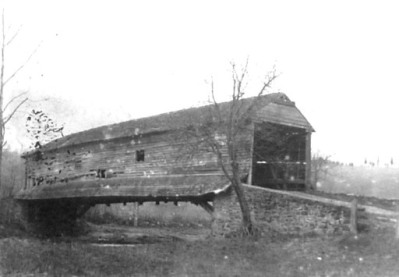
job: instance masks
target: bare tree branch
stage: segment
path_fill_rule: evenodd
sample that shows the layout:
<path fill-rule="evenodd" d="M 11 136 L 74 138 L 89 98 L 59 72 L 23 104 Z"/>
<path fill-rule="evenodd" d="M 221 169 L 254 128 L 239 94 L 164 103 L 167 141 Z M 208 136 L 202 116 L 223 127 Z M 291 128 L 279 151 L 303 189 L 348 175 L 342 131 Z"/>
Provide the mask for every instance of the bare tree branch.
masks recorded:
<path fill-rule="evenodd" d="M 1 54 L 1 60 L 0 79 L 0 106 L 2 106 L 3 102 L 3 97 L 4 81 L 3 83 L 4 77 L 4 72 L 5 54 L 5 39 L 4 20 L 4 9 L 3 7 L 2 14 L 2 35 Z"/>
<path fill-rule="evenodd" d="M 222 116 L 218 102 L 216 100 L 214 90 L 214 82 L 212 77 L 211 86 L 211 94 L 214 107 L 215 107 L 218 119 L 218 123 L 221 124 L 222 122 Z"/>
<path fill-rule="evenodd" d="M 214 153 L 216 153 L 218 161 L 218 163 L 221 167 L 223 172 L 225 175 L 229 180 L 231 182 L 233 181 L 232 176 L 231 177 L 223 161 L 223 158 L 221 150 L 218 144 L 211 144 L 211 147 Z"/>
<path fill-rule="evenodd" d="M 6 119 L 4 120 L 3 125 L 6 125 L 8 122 L 13 116 L 16 112 L 28 99 L 29 98 L 26 98 L 20 102 L 14 109 Z"/>
<path fill-rule="evenodd" d="M 7 46 L 11 44 L 13 40 L 17 37 L 21 29 L 22 25 L 20 25 L 17 30 L 11 38 L 7 41 L 5 45 Z"/>
<path fill-rule="evenodd" d="M 4 81 L 3 86 L 4 86 L 18 74 L 26 65 L 38 50 L 40 48 L 41 44 L 41 42 L 37 47 L 30 55 L 22 65 L 15 70 L 13 74 L 12 74 Z"/>
<path fill-rule="evenodd" d="M 244 113 L 243 114 L 241 118 L 242 120 L 246 120 L 246 119 L 252 112 L 257 102 L 258 98 L 264 94 L 266 90 L 266 89 L 270 88 L 272 84 L 278 76 L 276 73 L 275 69 L 274 69 L 266 76 L 266 80 L 259 91 L 256 97 L 254 97 L 251 103 Z"/>
<path fill-rule="evenodd" d="M 242 84 L 247 73 L 248 64 L 249 60 L 249 58 L 247 58 L 246 63 L 242 70 L 240 78 L 234 68 L 233 69 L 235 72 L 236 77 L 238 81 L 237 94 L 238 99 L 243 97 L 244 93 L 242 91 Z"/>
<path fill-rule="evenodd" d="M 27 94 L 28 92 L 29 91 L 25 91 L 15 96 L 11 99 L 7 103 L 3 109 L 3 112 L 5 112 L 9 105 L 13 103 L 11 102 L 13 102 L 20 97 Z"/>

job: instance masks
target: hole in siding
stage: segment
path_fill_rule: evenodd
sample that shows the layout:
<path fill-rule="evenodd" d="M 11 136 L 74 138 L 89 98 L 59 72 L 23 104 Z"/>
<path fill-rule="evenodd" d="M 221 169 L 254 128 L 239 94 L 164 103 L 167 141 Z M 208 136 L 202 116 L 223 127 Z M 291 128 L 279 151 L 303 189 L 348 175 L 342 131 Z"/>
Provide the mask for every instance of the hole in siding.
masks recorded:
<path fill-rule="evenodd" d="M 79 160 L 75 162 L 75 169 L 81 169 L 82 167 L 82 162 L 83 161 Z"/>
<path fill-rule="evenodd" d="M 43 177 L 39 177 L 38 179 L 37 177 L 37 184 L 36 182 L 37 186 L 41 186 L 40 185 L 44 180 L 44 178 Z"/>
<path fill-rule="evenodd" d="M 43 153 L 40 151 L 38 151 L 34 154 L 33 159 L 33 160 L 37 162 L 38 161 L 42 160 L 43 158 Z"/>
<path fill-rule="evenodd" d="M 106 178 L 106 169 L 98 169 L 97 172 L 97 176 L 95 177 L 100 178 Z"/>
<path fill-rule="evenodd" d="M 143 150 L 137 150 L 136 153 L 136 161 L 139 162 L 144 162 L 145 158 L 145 151 Z"/>

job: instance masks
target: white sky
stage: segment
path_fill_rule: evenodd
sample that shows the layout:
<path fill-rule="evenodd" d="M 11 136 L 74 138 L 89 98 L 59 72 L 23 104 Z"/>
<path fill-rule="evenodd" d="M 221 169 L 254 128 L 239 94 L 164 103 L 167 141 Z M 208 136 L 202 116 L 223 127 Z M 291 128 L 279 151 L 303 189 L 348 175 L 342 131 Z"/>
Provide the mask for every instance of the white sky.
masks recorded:
<path fill-rule="evenodd" d="M 189 107 L 208 100 L 209 86 L 204 82 L 213 76 L 220 99 L 226 100 L 231 89 L 229 66 L 230 60 L 242 65 L 249 56 L 248 95 L 255 93 L 262 76 L 275 65 L 280 75 L 272 91 L 283 91 L 294 101 L 316 130 L 313 139 L 313 150 L 332 155 L 337 160 L 360 163 L 366 158 L 370 160 L 386 160 L 393 156 L 399 162 L 399 133 L 398 129 L 399 109 L 397 104 L 399 89 L 398 75 L 399 69 L 399 1 L 392 1 L 168 1 L 10 1 L 5 4 L 6 25 L 13 24 L 12 31 L 21 23 L 23 28 L 8 52 L 8 68 L 18 66 L 42 40 L 40 49 L 21 74 L 8 87 L 8 96 L 28 88 L 33 97 L 50 95 L 61 100 L 51 106 L 42 105 L 43 109 L 65 123 L 67 131 L 72 132 L 97 126 Z M 12 134 L 17 133 L 10 128 L 8 141 L 13 142 Z"/>

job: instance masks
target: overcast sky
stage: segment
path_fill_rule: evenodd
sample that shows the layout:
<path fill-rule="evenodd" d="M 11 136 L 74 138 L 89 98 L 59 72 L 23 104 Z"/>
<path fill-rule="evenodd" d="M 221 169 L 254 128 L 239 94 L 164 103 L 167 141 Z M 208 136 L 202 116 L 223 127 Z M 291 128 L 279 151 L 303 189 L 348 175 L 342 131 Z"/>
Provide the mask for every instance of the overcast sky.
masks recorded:
<path fill-rule="evenodd" d="M 395 158 L 399 163 L 398 99 L 399 45 L 399 5 L 392 1 L 168 1 L 11 1 L 5 4 L 6 26 L 11 25 L 10 33 L 22 24 L 21 31 L 7 53 L 9 73 L 41 43 L 38 51 L 17 79 L 7 87 L 8 96 L 26 89 L 35 97 L 50 95 L 61 100 L 47 109 L 65 123 L 67 133 L 97 126 L 189 107 L 205 102 L 209 94 L 209 85 L 206 81 L 213 77 L 219 99 L 226 100 L 231 89 L 229 66 L 231 60 L 242 65 L 249 56 L 248 95 L 256 93 L 263 76 L 275 66 L 280 75 L 270 92 L 279 91 L 286 93 L 316 129 L 313 139 L 313 150 L 333 155 L 336 160 L 359 163 L 366 158 L 370 160 Z M 10 141 L 14 131 L 9 129 Z M 47 105 L 39 104 L 45 111 Z"/>

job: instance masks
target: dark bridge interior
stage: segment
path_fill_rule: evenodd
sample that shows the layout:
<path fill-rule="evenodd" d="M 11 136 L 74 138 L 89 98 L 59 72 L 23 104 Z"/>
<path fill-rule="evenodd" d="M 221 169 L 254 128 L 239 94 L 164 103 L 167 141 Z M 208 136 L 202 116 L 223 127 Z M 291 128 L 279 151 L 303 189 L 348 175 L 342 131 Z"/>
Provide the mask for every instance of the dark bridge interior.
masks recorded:
<path fill-rule="evenodd" d="M 278 125 L 270 123 L 260 123 L 255 125 L 255 129 L 253 155 L 253 165 L 252 185 L 277 189 L 294 190 L 301 190 L 305 189 L 306 161 L 306 130 L 288 126 Z"/>

